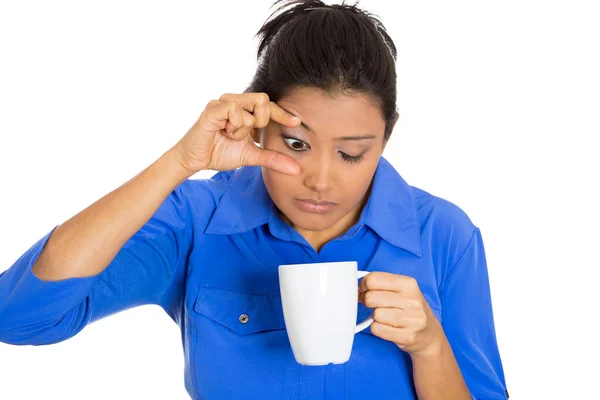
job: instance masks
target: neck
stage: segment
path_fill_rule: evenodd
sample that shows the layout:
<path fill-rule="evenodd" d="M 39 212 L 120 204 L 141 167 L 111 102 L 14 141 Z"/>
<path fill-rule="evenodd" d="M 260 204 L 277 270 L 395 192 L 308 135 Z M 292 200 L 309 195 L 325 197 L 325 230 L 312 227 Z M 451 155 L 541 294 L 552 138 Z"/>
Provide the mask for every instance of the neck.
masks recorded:
<path fill-rule="evenodd" d="M 359 204 L 349 213 L 330 227 L 321 231 L 312 231 L 303 229 L 293 224 L 285 215 L 281 214 L 282 219 L 289 225 L 295 229 L 300 235 L 304 237 L 311 246 L 318 252 L 319 252 L 325 244 L 344 233 L 351 227 L 357 223 L 360 217 L 360 215 L 368 199 L 368 191 Z"/>

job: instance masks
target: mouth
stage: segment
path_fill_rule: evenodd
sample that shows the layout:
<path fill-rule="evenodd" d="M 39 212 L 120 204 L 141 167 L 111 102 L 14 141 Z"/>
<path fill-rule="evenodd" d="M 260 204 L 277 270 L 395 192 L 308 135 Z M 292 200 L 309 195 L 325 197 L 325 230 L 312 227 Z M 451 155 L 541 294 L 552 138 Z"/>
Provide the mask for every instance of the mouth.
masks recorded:
<path fill-rule="evenodd" d="M 337 204 L 332 202 L 324 201 L 318 201 L 310 199 L 296 199 L 295 201 L 296 205 L 300 210 L 311 213 L 321 214 L 325 214 L 330 213 L 334 209 Z"/>

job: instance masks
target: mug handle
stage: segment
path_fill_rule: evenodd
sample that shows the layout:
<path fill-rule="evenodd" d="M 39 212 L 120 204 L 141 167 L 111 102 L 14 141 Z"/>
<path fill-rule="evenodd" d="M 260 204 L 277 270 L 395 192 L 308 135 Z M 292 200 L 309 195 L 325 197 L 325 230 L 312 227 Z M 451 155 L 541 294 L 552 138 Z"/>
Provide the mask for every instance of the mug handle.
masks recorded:
<path fill-rule="evenodd" d="M 374 321 L 373 316 L 371 315 L 365 320 L 356 325 L 355 329 L 355 333 L 358 333 L 362 331 L 371 325 Z M 357 271 L 357 277 L 358 279 L 362 278 L 371 272 L 369 271 Z"/>

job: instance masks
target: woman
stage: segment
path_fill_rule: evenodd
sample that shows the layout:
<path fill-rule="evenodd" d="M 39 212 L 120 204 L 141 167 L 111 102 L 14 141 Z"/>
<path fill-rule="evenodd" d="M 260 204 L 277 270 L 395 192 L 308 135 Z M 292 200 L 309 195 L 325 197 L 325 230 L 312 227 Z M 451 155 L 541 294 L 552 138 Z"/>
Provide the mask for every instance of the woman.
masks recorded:
<path fill-rule="evenodd" d="M 0 341 L 15 344 L 49 344 L 66 340 L 100 318 L 142 304 L 159 304 L 181 328 L 186 363 L 185 380 L 190 397 L 201 399 L 319 399 L 506 399 L 506 387 L 495 335 L 484 250 L 480 232 L 459 207 L 408 185 L 381 155 L 397 121 L 396 101 L 395 46 L 378 19 L 352 5 L 328 6 L 318 1 L 284 2 L 260 30 L 259 65 L 252 82 L 243 94 L 226 94 L 211 102 L 183 138 L 140 174 L 51 231 L 0 276 Z M 357 335 L 349 363 L 320 367 L 301 366 L 294 360 L 283 322 L 277 272 L 278 264 L 357 260 L 361 270 L 374 270 L 359 284 L 359 320 L 373 313 L 372 328 Z M 210 179 L 189 180 L 194 173 L 205 169 L 222 171 Z"/>

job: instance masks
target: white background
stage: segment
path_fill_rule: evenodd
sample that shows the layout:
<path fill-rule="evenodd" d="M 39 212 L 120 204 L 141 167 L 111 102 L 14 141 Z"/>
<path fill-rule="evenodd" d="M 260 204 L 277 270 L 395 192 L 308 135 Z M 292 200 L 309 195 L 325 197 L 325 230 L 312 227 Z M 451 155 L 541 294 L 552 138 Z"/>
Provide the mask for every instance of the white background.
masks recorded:
<path fill-rule="evenodd" d="M 511 399 L 588 399 L 598 395 L 597 382 L 600 331 L 591 325 L 599 310 L 595 278 L 600 265 L 598 147 L 600 99 L 600 16 L 593 2 L 512 0 L 499 2 L 465 1 L 400 2 L 365 0 L 359 5 L 379 15 L 398 47 L 398 102 L 400 117 L 385 155 L 409 183 L 458 204 L 482 230 L 486 246 L 498 339 Z M 254 74 L 256 43 L 253 36 L 268 15 L 271 1 L 107 1 L 99 2 L 35 1 L 0 2 L 0 271 L 10 267 L 23 252 L 54 227 L 131 178 L 173 145 L 197 119 L 207 101 L 226 92 L 242 92 Z M 158 306 L 146 306 L 117 314 L 91 325 L 75 337 L 57 345 L 36 347 L 0 345 L 0 399 L 167 399 L 188 399 L 183 382 L 183 356 L 178 328 Z"/>

